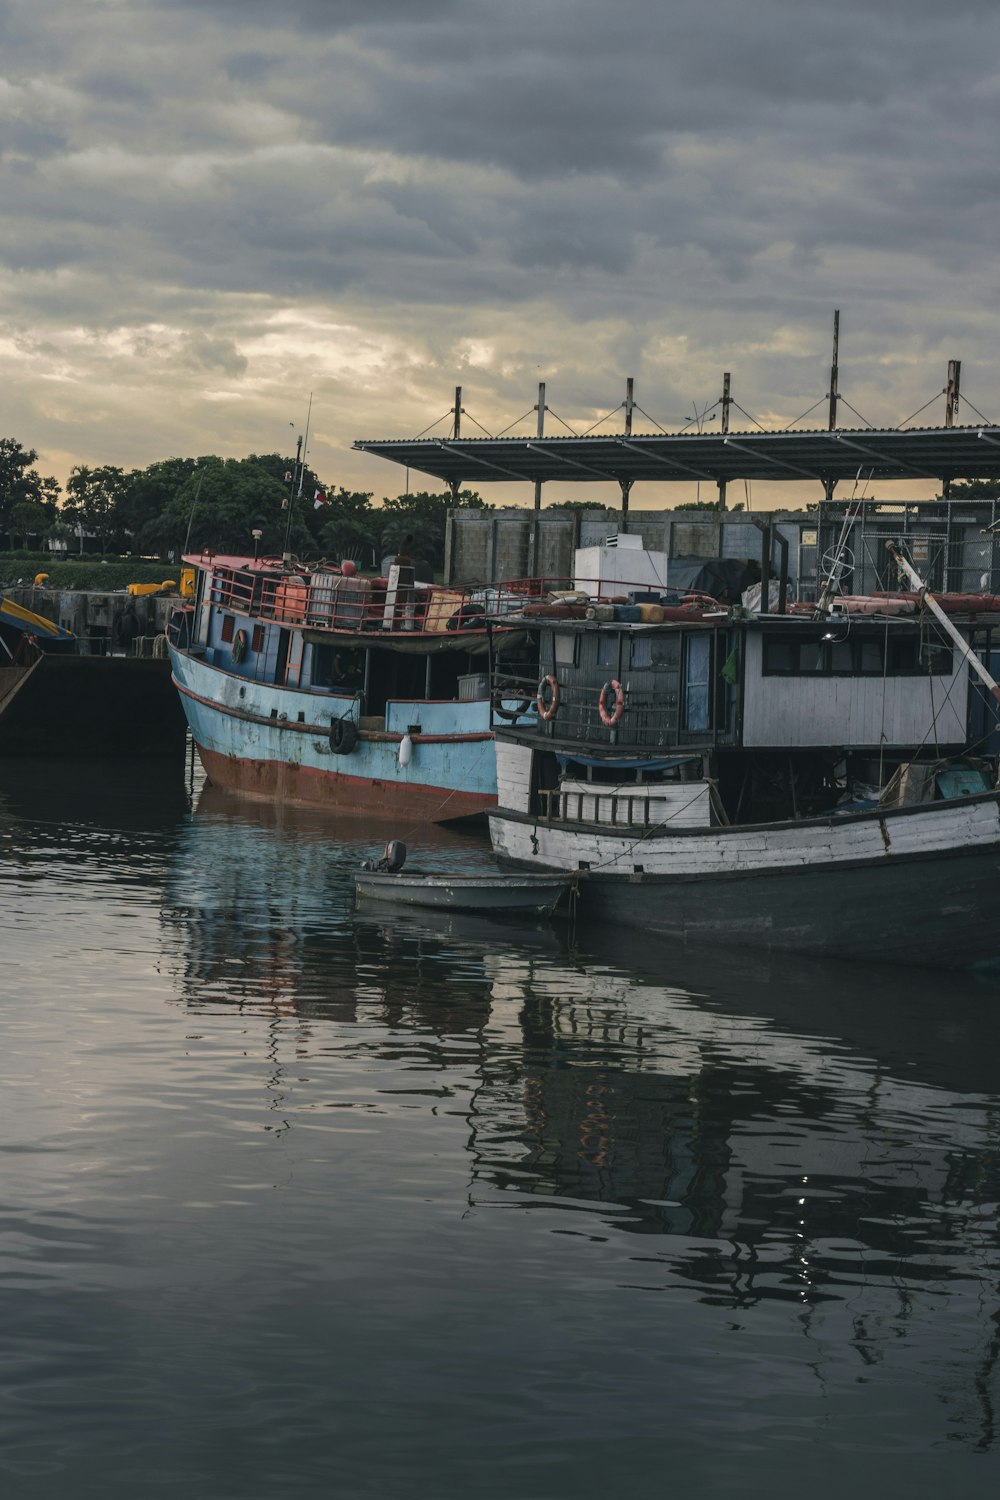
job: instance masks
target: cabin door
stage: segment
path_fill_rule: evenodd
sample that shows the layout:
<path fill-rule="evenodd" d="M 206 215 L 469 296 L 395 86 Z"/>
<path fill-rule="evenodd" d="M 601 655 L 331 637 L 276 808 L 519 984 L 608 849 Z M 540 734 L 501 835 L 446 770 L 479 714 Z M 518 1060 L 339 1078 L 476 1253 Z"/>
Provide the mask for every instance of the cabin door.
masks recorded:
<path fill-rule="evenodd" d="M 710 681 L 711 651 L 712 644 L 711 637 L 707 632 L 687 635 L 685 642 L 684 705 L 683 728 L 689 732 L 707 732 L 711 725 L 710 707 L 711 691 Z"/>
<path fill-rule="evenodd" d="M 303 634 L 299 631 L 290 633 L 285 678 L 285 684 L 289 687 L 298 687 L 301 680 L 304 649 Z"/>
<path fill-rule="evenodd" d="M 285 629 L 279 628 L 277 634 L 277 640 L 275 657 L 274 682 L 278 686 L 283 685 L 286 679 L 286 672 L 289 653 L 290 632 Z"/>

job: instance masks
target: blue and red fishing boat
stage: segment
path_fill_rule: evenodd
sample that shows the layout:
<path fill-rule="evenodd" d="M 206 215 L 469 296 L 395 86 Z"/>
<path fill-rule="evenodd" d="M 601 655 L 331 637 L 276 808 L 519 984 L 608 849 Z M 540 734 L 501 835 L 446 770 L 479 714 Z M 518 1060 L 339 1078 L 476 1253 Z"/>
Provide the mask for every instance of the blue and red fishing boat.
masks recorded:
<path fill-rule="evenodd" d="M 211 783 L 275 801 L 318 804 L 346 812 L 405 813 L 429 820 L 445 820 L 481 812 L 496 802 L 495 758 L 491 725 L 486 617 L 523 604 L 496 589 L 455 589 L 416 581 L 412 567 L 399 564 L 379 578 L 360 575 L 352 563 L 306 567 L 294 561 L 205 554 L 184 559 L 198 571 L 194 603 L 177 612 L 170 630 L 171 666 L 197 749 Z M 504 629 L 502 619 L 491 631 L 494 654 L 525 640 L 525 632 Z"/>

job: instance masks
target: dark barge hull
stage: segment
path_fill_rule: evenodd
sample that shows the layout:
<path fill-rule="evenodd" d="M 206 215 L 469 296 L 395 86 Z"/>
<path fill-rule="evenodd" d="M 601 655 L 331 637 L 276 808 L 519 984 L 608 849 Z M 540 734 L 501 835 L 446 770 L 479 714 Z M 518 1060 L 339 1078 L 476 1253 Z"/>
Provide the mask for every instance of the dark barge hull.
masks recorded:
<path fill-rule="evenodd" d="M 30 667 L 0 667 L 0 756 L 59 758 L 102 757 L 165 758 L 183 754 L 187 726 L 166 659 L 88 656 L 43 653 Z"/>
<path fill-rule="evenodd" d="M 642 931 L 690 945 L 738 945 L 751 948 L 955 968 L 983 963 L 1000 966 L 1000 923 L 996 922 L 1000 887 L 1000 846 L 958 853 L 903 856 L 883 863 L 700 876 L 584 877 L 580 883 L 578 919 Z"/>
<path fill-rule="evenodd" d="M 926 804 L 786 823 L 637 832 L 637 836 L 594 826 L 547 823 L 505 809 L 491 815 L 491 833 L 498 862 L 505 868 L 579 871 L 579 916 L 694 946 L 723 945 L 954 968 L 984 964 L 1000 968 L 1000 924 L 996 921 L 1000 886 L 1000 791 Z"/>

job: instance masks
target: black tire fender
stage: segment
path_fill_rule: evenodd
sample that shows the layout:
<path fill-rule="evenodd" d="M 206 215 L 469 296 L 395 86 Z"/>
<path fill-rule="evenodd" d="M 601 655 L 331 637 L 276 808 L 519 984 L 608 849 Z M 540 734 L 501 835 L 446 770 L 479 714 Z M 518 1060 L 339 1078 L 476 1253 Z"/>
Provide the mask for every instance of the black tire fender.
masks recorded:
<path fill-rule="evenodd" d="M 330 749 L 334 753 L 340 755 L 350 754 L 356 746 L 358 738 L 357 728 L 353 720 L 346 718 L 333 718 L 331 722 L 329 736 Z"/>

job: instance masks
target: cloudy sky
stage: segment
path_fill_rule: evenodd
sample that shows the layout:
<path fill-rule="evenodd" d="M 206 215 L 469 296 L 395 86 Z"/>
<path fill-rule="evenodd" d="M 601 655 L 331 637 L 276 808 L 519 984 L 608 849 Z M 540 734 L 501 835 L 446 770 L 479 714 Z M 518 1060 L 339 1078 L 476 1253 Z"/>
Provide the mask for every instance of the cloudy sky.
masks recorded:
<path fill-rule="evenodd" d="M 894 427 L 930 400 L 924 421 L 941 422 L 947 359 L 963 360 L 963 393 L 989 419 L 1000 417 L 1000 312 L 998 308 L 1000 12 L 995 0 L 712 0 L 27 0 L 0 0 L 0 432 L 39 450 L 41 468 L 64 479 L 74 462 L 143 465 L 168 455 L 292 450 L 312 393 L 310 462 L 327 483 L 398 494 L 403 471 L 349 448 L 355 438 L 412 437 L 443 415 L 462 384 L 468 432 L 502 430 L 533 406 L 539 379 L 548 382 L 548 432 L 583 431 L 620 403 L 627 374 L 648 417 L 672 429 L 715 400 L 730 369 L 735 399 L 763 425 L 788 425 L 827 392 L 833 308 L 841 308 L 841 393 L 869 423 Z M 691 498 L 679 487 L 634 492 L 633 506 Z M 801 426 L 825 422 L 822 405 Z"/>

